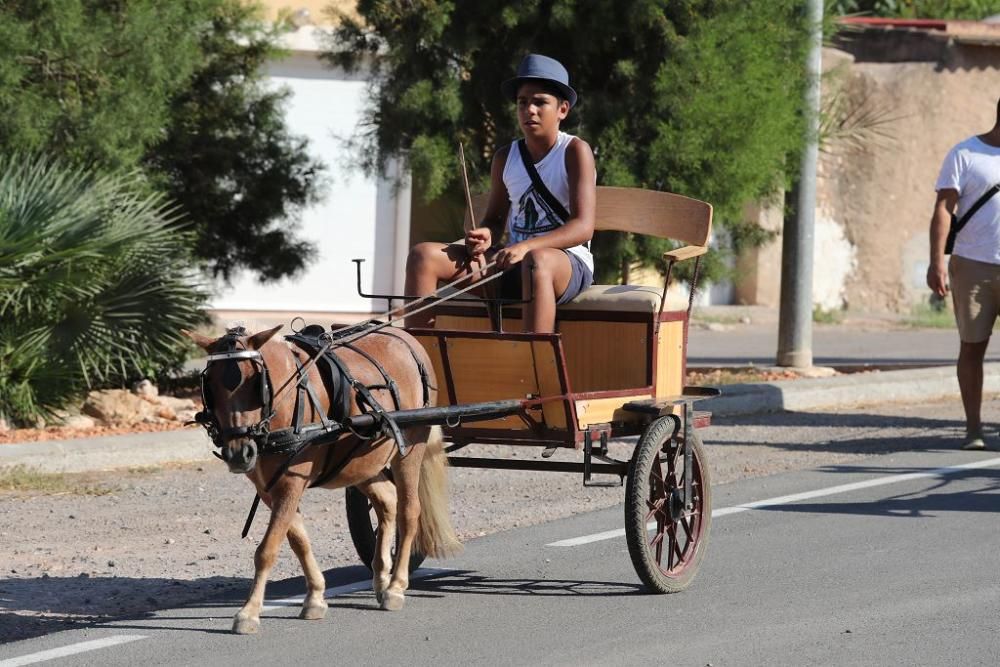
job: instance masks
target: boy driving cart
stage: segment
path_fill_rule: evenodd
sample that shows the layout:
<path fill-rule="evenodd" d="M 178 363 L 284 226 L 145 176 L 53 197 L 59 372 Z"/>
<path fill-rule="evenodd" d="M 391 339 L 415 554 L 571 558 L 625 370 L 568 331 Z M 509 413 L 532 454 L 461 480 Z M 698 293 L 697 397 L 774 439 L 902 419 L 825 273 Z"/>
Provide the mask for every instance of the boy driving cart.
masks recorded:
<path fill-rule="evenodd" d="M 467 232 L 463 244 L 421 243 L 413 247 L 407 261 L 406 294 L 423 297 L 436 291 L 439 281 L 451 281 L 476 269 L 481 263 L 496 262 L 495 270 L 503 272 L 501 292 L 504 297 L 524 299 L 523 330 L 542 334 L 555 331 L 556 305 L 568 302 L 592 284 L 594 267 L 589 245 L 593 233 L 596 196 L 596 173 L 593 152 L 584 140 L 560 131 L 560 125 L 578 99 L 570 85 L 567 71 L 556 59 L 531 53 L 521 61 L 515 77 L 502 83 L 500 92 L 516 103 L 517 119 L 524 138 L 498 150 L 492 161 L 490 191 L 486 211 L 479 226 Z M 408 326 L 428 326 L 430 318 L 420 313 L 407 318 Z M 506 230 L 507 245 L 498 244 Z"/>

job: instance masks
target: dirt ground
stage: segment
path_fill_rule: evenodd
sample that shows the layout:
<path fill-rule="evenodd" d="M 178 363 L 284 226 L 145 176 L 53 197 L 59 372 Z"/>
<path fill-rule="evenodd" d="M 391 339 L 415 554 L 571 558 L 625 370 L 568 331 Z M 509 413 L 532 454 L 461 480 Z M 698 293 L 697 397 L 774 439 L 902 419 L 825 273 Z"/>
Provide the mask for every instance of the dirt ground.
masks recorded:
<path fill-rule="evenodd" d="M 66 476 L 53 490 L 0 492 L 0 547 L 5 555 L 0 567 L 0 642 L 21 639 L 79 625 L 138 615 L 203 599 L 222 591 L 248 591 L 253 555 L 269 516 L 262 506 L 247 540 L 238 537 L 253 495 L 251 484 L 215 461 L 208 463 Z M 714 485 L 805 467 L 843 463 L 903 449 L 937 447 L 958 436 L 957 405 L 896 407 L 815 414 L 788 414 L 721 420 L 703 432 Z M 578 475 L 452 468 L 452 517 L 462 540 L 622 503 L 623 488 L 584 488 Z M 321 568 L 326 569 L 358 564 L 347 530 L 342 490 L 307 492 L 302 507 Z M 480 446 L 469 455 L 536 457 L 538 450 Z M 274 580 L 300 575 L 294 558 L 286 547 L 273 574 Z M 612 442 L 612 455 L 627 460 L 634 445 Z M 577 452 L 559 451 L 555 459 L 579 460 Z"/>

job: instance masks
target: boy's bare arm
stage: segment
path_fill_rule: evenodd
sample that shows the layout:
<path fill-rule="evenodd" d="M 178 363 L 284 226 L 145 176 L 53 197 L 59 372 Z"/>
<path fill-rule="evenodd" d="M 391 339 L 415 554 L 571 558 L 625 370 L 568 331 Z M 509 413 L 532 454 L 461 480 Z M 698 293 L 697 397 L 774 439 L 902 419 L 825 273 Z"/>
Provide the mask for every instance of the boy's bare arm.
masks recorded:
<path fill-rule="evenodd" d="M 502 238 L 509 206 L 509 198 L 503 179 L 503 171 L 509 150 L 509 145 L 499 150 L 494 156 L 491 167 L 491 186 L 486 211 L 477 228 L 468 232 L 466 236 L 466 245 L 470 255 L 474 257 L 482 254 Z"/>

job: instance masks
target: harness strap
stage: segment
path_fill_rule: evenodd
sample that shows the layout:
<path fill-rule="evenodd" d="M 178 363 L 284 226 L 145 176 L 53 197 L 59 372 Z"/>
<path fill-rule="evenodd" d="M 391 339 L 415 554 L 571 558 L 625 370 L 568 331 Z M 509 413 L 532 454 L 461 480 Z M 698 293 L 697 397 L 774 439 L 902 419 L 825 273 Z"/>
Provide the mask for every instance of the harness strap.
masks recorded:
<path fill-rule="evenodd" d="M 388 389 L 392 398 L 396 410 L 401 410 L 401 404 L 396 383 L 389 375 L 383 366 L 371 355 L 365 351 L 349 343 L 345 343 L 340 346 L 351 350 L 367 359 L 380 373 L 385 381 L 385 385 L 371 385 L 367 389 Z"/>
<path fill-rule="evenodd" d="M 323 466 L 324 472 L 310 484 L 310 488 L 329 483 L 346 467 L 364 440 L 358 439 L 354 445 L 339 464 L 330 470 L 329 467 L 333 452 L 333 448 L 328 448 Z M 314 443 L 314 439 L 305 441 L 289 455 L 287 459 L 272 477 L 264 491 L 269 492 L 277 482 L 287 471 L 301 453 Z M 242 531 L 241 537 L 246 539 L 260 502 L 260 495 L 256 493 Z"/>
<path fill-rule="evenodd" d="M 327 432 L 334 430 L 336 422 L 329 419 L 318 398 L 306 372 L 299 383 L 297 388 L 296 411 L 294 426 L 294 433 L 298 434 L 301 430 L 303 425 L 305 397 L 308 396 L 311 405 L 315 414 L 319 416 L 323 429 Z M 303 365 L 299 362 L 298 358 L 293 356 L 299 372 L 302 373 Z"/>
<path fill-rule="evenodd" d="M 359 439 L 339 464 L 331 469 L 327 469 L 333 456 L 333 448 L 328 448 L 324 463 L 324 472 L 315 480 L 310 484 L 310 488 L 314 488 L 328 483 L 335 479 L 353 457 L 354 454 L 364 441 Z"/>
<path fill-rule="evenodd" d="M 393 419 L 389 417 L 383 407 L 365 385 L 350 374 L 343 361 L 336 354 L 331 354 L 327 357 L 336 365 L 342 376 L 348 380 L 355 392 L 355 401 L 359 409 L 364 413 L 372 413 L 376 416 L 379 429 L 385 436 L 393 439 L 396 443 L 401 456 L 405 456 L 409 448 L 401 431 Z"/>
<path fill-rule="evenodd" d="M 386 330 L 377 330 L 372 333 L 389 336 L 401 342 L 409 351 L 418 369 L 421 380 L 423 395 L 423 407 L 430 407 L 430 389 L 438 390 L 437 386 L 432 387 L 430 383 L 430 378 L 427 369 L 421 361 L 412 345 L 405 340 Z"/>
<path fill-rule="evenodd" d="M 295 412 L 292 429 L 294 434 L 297 435 L 301 432 L 301 428 L 304 417 L 305 395 L 305 390 L 301 384 L 297 387 L 296 394 Z M 298 366 L 298 361 L 296 358 L 296 363 Z"/>
<path fill-rule="evenodd" d="M 250 529 L 254 517 L 258 508 L 261 499 L 259 494 L 255 494 L 248 516 L 241 534 L 241 538 L 245 539 Z"/>
<path fill-rule="evenodd" d="M 314 364 L 323 363 L 326 367 L 327 373 L 320 372 L 325 382 L 329 380 L 330 411 L 334 420 L 339 421 L 345 418 L 350 412 L 350 397 L 344 386 L 344 377 L 339 368 L 332 363 L 330 358 L 334 356 L 329 350 L 333 343 L 321 344 L 318 338 L 313 338 L 300 334 L 284 336 L 286 340 L 293 343 L 301 350 L 310 356 L 310 361 L 304 365 L 300 365 L 300 372 Z M 314 407 L 318 405 L 318 400 L 314 399 Z M 321 410 L 317 406 L 317 411 L 323 414 Z M 297 358 L 295 363 L 299 363 Z"/>

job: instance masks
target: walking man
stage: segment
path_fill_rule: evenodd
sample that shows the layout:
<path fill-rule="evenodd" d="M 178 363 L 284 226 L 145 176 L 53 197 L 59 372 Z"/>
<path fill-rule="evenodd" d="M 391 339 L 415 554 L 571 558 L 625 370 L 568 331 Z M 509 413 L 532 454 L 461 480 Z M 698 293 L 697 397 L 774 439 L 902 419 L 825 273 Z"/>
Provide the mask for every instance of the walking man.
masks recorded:
<path fill-rule="evenodd" d="M 943 297 L 951 289 L 956 320 L 961 342 L 957 366 L 957 373 L 966 420 L 966 436 L 961 449 L 977 450 L 986 449 L 981 416 L 983 363 L 994 323 L 1000 312 L 1000 196 L 993 196 L 1000 181 L 1000 101 L 998 101 L 996 122 L 987 133 L 968 138 L 952 148 L 944 160 L 936 185 L 937 194 L 930 226 L 930 262 L 926 282 L 934 293 Z M 945 262 L 946 245 L 954 214 L 960 223 L 949 263 Z"/>

